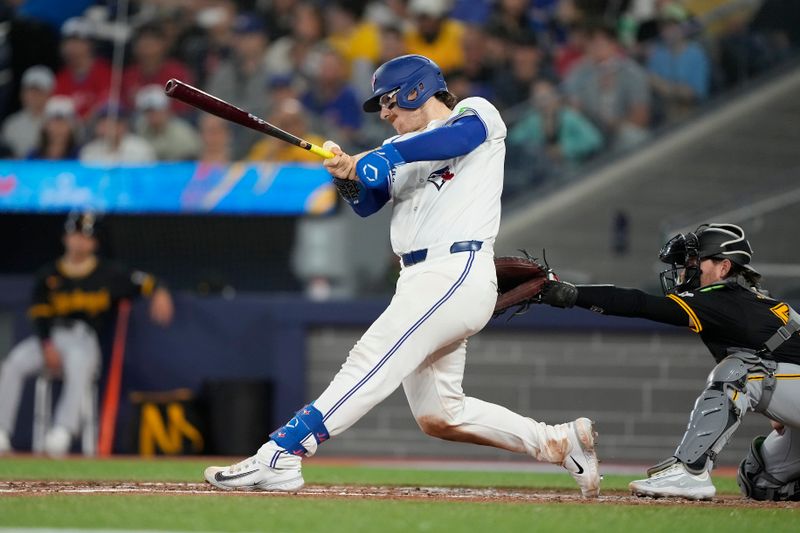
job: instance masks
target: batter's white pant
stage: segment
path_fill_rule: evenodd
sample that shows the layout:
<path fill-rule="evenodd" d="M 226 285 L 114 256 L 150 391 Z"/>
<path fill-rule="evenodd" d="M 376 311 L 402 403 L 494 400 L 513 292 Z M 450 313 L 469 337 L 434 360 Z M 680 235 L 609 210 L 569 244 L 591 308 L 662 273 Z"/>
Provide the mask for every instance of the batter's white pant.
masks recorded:
<path fill-rule="evenodd" d="M 566 452 L 567 424 L 551 426 L 531 420 L 500 406 L 465 396 L 462 386 L 466 355 L 467 338 L 481 330 L 491 317 L 497 296 L 496 277 L 493 256 L 489 251 L 448 254 L 402 269 L 395 294 L 388 307 L 356 344 L 330 385 L 313 404 L 323 415 L 324 424 L 332 437 L 343 432 L 389 395 L 402 383 L 414 417 L 425 432 L 442 438 L 476 443 L 528 454 L 545 461 L 561 462 Z M 309 456 L 317 447 L 307 439 Z"/>
<path fill-rule="evenodd" d="M 97 376 L 101 357 L 99 344 L 95 331 L 83 322 L 76 322 L 70 327 L 54 327 L 51 339 L 61 356 L 62 365 L 63 388 L 56 407 L 54 425 L 64 427 L 73 435 L 77 433 L 79 428 L 81 402 L 85 395 L 85 390 Z M 12 435 L 14 429 L 24 381 L 27 377 L 41 373 L 45 367 L 40 340 L 34 335 L 20 342 L 12 349 L 0 368 L 0 429 Z"/>

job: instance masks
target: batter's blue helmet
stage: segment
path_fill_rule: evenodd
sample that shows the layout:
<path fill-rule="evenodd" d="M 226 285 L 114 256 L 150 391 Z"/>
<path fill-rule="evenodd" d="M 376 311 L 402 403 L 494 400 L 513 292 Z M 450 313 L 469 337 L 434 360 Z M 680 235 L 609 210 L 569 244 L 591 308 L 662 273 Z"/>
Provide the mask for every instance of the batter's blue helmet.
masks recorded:
<path fill-rule="evenodd" d="M 373 95 L 362 104 L 365 112 L 376 112 L 380 111 L 379 101 L 381 96 L 397 89 L 397 105 L 402 108 L 409 109 L 416 109 L 423 105 L 429 98 L 441 91 L 447 91 L 447 86 L 439 66 L 433 61 L 426 57 L 419 55 L 404 55 L 386 62 L 375 71 L 372 80 Z"/>

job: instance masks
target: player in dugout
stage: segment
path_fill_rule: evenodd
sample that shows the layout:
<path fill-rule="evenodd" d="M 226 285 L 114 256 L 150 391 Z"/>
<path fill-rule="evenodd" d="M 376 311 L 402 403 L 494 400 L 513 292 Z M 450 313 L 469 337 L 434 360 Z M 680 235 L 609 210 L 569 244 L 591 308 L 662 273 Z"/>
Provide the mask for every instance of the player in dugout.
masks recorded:
<path fill-rule="evenodd" d="M 33 322 L 35 334 L 14 346 L 0 368 L 0 454 L 11 452 L 10 438 L 14 429 L 24 381 L 29 376 L 43 372 L 63 379 L 63 388 L 55 411 L 54 424 L 45 434 L 44 449 L 48 455 L 58 457 L 67 453 L 79 428 L 80 408 L 85 389 L 98 377 L 101 360 L 99 336 L 107 329 L 121 299 L 143 296 L 150 299 L 150 317 L 157 324 L 165 326 L 171 322 L 174 310 L 171 295 L 164 285 L 151 274 L 127 268 L 97 255 L 101 218 L 92 212 L 72 212 L 66 220 L 63 238 L 64 254 L 38 271 L 34 285 L 32 303 L 28 313 Z"/>
<path fill-rule="evenodd" d="M 392 203 L 391 244 L 402 266 L 393 300 L 351 350 L 349 356 L 326 390 L 275 432 L 254 456 L 227 467 L 208 467 L 205 472 L 206 481 L 222 489 L 296 490 L 302 487 L 301 458 L 315 453 L 319 444 L 343 432 L 402 385 L 415 420 L 425 433 L 441 439 L 479 444 L 530 455 L 535 459 L 561 465 L 573 476 L 585 497 L 597 497 L 600 483 L 592 423 L 587 417 L 556 425 L 536 421 L 498 405 L 465 395 L 462 388 L 468 338 L 480 331 L 491 318 L 497 298 L 497 282 L 492 250 L 499 226 L 506 127 L 497 109 L 484 98 L 470 97 L 460 101 L 449 91 L 439 67 L 425 56 L 409 55 L 391 59 L 377 69 L 372 80 L 372 95 L 363 105 L 364 111 L 377 113 L 398 132 L 379 148 L 351 157 L 330 141 L 323 146 L 336 155 L 324 162 L 344 200 L 363 218 Z"/>
<path fill-rule="evenodd" d="M 768 436 L 755 438 L 748 454 L 740 464 L 737 480 L 743 494 L 755 500 L 800 501 L 800 339 L 795 333 L 800 327 L 800 315 L 784 302 L 771 298 L 760 287 L 760 276 L 750 264 L 753 252 L 742 228 L 733 224 L 703 224 L 693 232 L 676 235 L 663 246 L 659 258 L 671 267 L 660 274 L 665 297 L 650 295 L 638 290 L 602 285 L 577 286 L 561 281 L 547 281 L 540 296 L 541 302 L 560 308 L 580 307 L 608 315 L 638 317 L 689 328 L 700 336 L 717 363 L 709 374 L 706 387 L 697 399 L 686 431 L 673 456 L 648 469 L 648 478 L 631 482 L 630 489 L 634 495 L 654 497 L 680 497 L 696 500 L 712 499 L 717 494 L 709 474 L 716 459 L 749 409 L 770 419 L 773 430 Z"/>

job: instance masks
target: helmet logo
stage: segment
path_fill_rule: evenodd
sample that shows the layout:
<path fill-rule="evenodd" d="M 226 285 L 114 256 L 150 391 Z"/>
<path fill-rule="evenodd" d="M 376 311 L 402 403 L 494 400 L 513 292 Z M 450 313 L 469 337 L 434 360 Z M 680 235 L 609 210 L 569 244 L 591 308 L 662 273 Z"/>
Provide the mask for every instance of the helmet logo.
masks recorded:
<path fill-rule="evenodd" d="M 376 83 L 377 81 L 377 75 L 375 72 L 372 77 L 371 84 L 371 86 L 374 93 Z"/>

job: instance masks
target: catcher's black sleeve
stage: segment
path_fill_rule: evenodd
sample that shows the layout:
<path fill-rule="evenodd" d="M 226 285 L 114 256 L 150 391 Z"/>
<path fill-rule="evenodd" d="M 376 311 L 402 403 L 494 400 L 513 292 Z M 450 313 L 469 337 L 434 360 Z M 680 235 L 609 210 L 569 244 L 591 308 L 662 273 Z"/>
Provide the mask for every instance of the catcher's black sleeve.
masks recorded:
<path fill-rule="evenodd" d="M 652 295 L 636 289 L 630 289 L 620 288 L 609 285 L 600 285 L 594 286 L 589 285 L 585 286 L 578 286 L 578 295 L 575 305 L 608 315 L 643 318 L 663 323 L 679 326 L 689 326 L 689 319 L 686 313 L 678 303 L 671 298 Z"/>

